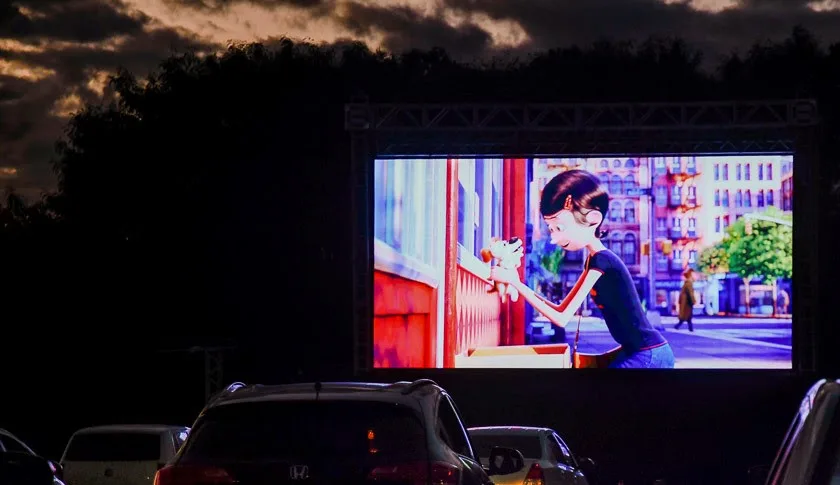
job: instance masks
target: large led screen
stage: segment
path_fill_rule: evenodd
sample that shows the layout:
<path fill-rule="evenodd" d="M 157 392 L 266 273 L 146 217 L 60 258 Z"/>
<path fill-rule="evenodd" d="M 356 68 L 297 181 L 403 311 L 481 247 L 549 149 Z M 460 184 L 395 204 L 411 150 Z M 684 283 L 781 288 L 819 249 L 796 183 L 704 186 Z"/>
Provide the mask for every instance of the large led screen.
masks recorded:
<path fill-rule="evenodd" d="M 375 368 L 620 368 L 791 369 L 792 341 L 792 156 L 738 156 L 713 156 L 497 159 L 379 159 L 374 162 L 374 246 L 373 347 Z"/>

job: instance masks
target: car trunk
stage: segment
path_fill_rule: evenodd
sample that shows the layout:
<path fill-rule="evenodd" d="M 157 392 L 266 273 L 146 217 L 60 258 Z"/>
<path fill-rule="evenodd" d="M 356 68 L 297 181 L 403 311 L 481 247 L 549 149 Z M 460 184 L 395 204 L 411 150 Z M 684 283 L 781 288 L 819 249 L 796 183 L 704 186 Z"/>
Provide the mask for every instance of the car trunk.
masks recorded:
<path fill-rule="evenodd" d="M 335 485 L 364 483 L 374 476 L 378 476 L 377 484 L 400 483 L 414 483 L 426 473 L 427 451 L 425 431 L 415 412 L 409 408 L 391 403 L 364 401 L 328 401 L 293 401 L 241 403 L 221 406 L 208 412 L 193 430 L 182 457 L 175 466 L 194 476 L 210 471 L 227 477 L 226 482 L 242 485 L 277 485 L 305 483 L 309 485 Z M 200 483 L 195 478 L 182 481 Z"/>
<path fill-rule="evenodd" d="M 68 446 L 63 462 L 65 481 L 70 484 L 85 483 L 92 485 L 151 485 L 156 471 L 161 465 L 161 438 L 158 432 L 94 432 L 78 434 L 74 436 Z"/>

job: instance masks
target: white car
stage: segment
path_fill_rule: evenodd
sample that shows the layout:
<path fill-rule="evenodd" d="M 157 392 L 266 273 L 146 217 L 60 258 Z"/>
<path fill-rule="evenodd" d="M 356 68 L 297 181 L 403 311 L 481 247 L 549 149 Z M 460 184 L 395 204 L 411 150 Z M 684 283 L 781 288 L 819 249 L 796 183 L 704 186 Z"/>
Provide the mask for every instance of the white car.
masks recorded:
<path fill-rule="evenodd" d="M 61 459 L 65 483 L 76 485 L 151 485 L 157 471 L 173 458 L 188 436 L 189 428 L 184 426 L 150 425 L 110 425 L 81 429 L 72 435 Z"/>
<path fill-rule="evenodd" d="M 574 456 L 560 436 L 550 428 L 511 426 L 499 426 L 497 427 L 476 427 L 468 430 L 473 447 L 483 466 L 489 468 L 489 458 L 492 448 L 497 446 L 516 449 L 523 455 L 525 465 L 521 472 L 503 476 L 490 476 L 496 485 L 526 484 L 531 485 L 589 485 L 581 466 L 593 467 L 594 463 L 589 458 L 578 458 Z"/>

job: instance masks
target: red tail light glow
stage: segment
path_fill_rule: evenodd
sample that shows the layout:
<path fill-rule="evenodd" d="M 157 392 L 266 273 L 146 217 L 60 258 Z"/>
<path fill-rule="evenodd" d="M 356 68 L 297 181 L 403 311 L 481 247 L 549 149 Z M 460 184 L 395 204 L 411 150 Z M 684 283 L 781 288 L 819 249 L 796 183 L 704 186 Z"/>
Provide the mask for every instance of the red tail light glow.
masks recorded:
<path fill-rule="evenodd" d="M 530 468 L 522 485 L 545 485 L 545 477 L 544 472 L 541 466 L 537 463 L 533 463 Z"/>
<path fill-rule="evenodd" d="M 236 483 L 234 479 L 223 469 L 215 467 L 197 466 L 167 466 L 157 471 L 154 481 L 154 485 L 231 485 Z"/>
<path fill-rule="evenodd" d="M 370 472 L 368 479 L 374 483 L 379 481 L 387 483 L 397 482 L 401 482 L 418 485 L 432 483 L 436 485 L 456 485 L 459 483 L 460 475 L 458 467 L 448 463 L 438 462 L 434 462 L 430 464 L 427 462 L 417 462 L 383 466 L 377 467 Z"/>

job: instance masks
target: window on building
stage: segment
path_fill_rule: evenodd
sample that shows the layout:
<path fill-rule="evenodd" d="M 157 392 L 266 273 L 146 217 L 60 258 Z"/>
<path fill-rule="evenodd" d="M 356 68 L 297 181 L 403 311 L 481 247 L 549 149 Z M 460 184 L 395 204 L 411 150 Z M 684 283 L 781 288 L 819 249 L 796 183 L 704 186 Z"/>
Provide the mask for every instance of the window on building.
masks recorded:
<path fill-rule="evenodd" d="M 695 185 L 689 185 L 687 189 L 688 191 L 688 197 L 692 198 L 692 199 L 696 198 L 697 193 L 697 189 Z"/>
<path fill-rule="evenodd" d="M 747 207 L 751 207 L 752 205 L 752 195 L 750 190 L 749 189 L 745 191 L 744 200 L 744 206 Z"/>
<path fill-rule="evenodd" d="M 676 229 L 680 229 L 681 227 L 681 219 L 677 217 L 673 217 L 672 220 L 672 228 Z"/>
<path fill-rule="evenodd" d="M 767 193 L 766 198 L 766 205 L 769 206 L 774 206 L 774 201 L 775 203 L 774 196 L 774 192 L 771 188 Z"/>
<path fill-rule="evenodd" d="M 724 164 L 723 167 L 723 179 L 724 181 L 728 181 L 729 179 L 729 166 L 728 164 Z"/>
<path fill-rule="evenodd" d="M 623 255 L 623 248 L 622 246 L 623 240 L 622 236 L 618 233 L 612 233 L 608 246 L 611 251 L 617 255 Z"/>
<path fill-rule="evenodd" d="M 715 182 L 720 180 L 720 166 L 719 164 L 715 164 L 713 168 L 713 174 Z"/>
<path fill-rule="evenodd" d="M 625 168 L 635 168 L 636 166 L 636 161 L 633 159 L 627 159 L 625 162 Z"/>
<path fill-rule="evenodd" d="M 720 206 L 721 204 L 721 197 L 720 190 L 715 190 L 714 193 L 714 206 Z"/>
<path fill-rule="evenodd" d="M 764 192 L 763 190 L 759 190 L 757 195 L 756 206 L 759 207 L 764 207 L 765 203 Z"/>
<path fill-rule="evenodd" d="M 689 250 L 688 256 L 688 260 L 689 264 L 696 264 L 697 258 L 697 251 L 695 250 Z"/>
<path fill-rule="evenodd" d="M 613 162 L 613 167 L 616 168 L 621 168 L 622 166 L 622 164 L 621 160 L 617 159 L 616 158 Z"/>
<path fill-rule="evenodd" d="M 763 164 L 758 164 L 757 169 L 757 173 L 758 179 L 759 181 L 763 180 L 764 176 L 763 169 Z"/>
<path fill-rule="evenodd" d="M 743 195 L 741 190 L 738 190 L 735 195 L 735 207 L 742 207 L 743 203 Z"/>
<path fill-rule="evenodd" d="M 688 174 L 692 174 L 696 173 L 696 157 L 692 156 L 686 158 L 686 167 Z"/>
<path fill-rule="evenodd" d="M 696 218 L 692 217 L 688 219 L 688 229 L 691 230 L 695 230 L 696 228 Z"/>
<path fill-rule="evenodd" d="M 446 164 L 445 160 L 375 160 L 374 165 L 374 200 L 376 217 L 374 224 L 375 238 L 395 249 L 402 255 L 430 265 L 436 265 L 440 256 L 433 243 L 438 236 L 439 218 L 436 214 L 443 210 L 437 194 L 444 189 L 445 184 Z M 465 208 L 459 205 L 459 213 Z"/>
<path fill-rule="evenodd" d="M 620 175 L 616 174 L 612 174 L 610 177 L 609 189 L 609 193 L 613 195 L 618 195 L 622 193 L 622 179 Z"/>
<path fill-rule="evenodd" d="M 675 185 L 671 187 L 671 201 L 672 205 L 678 205 L 682 204 L 682 187 Z"/>
<path fill-rule="evenodd" d="M 729 190 L 724 190 L 722 203 L 723 207 L 729 207 L 730 205 L 730 195 Z"/>
<path fill-rule="evenodd" d="M 682 166 L 680 157 L 672 157 L 671 162 L 671 173 L 682 173 Z"/>
<path fill-rule="evenodd" d="M 473 254 L 476 258 L 480 258 L 480 249 L 489 245 L 491 237 L 496 236 L 501 228 L 501 205 L 500 200 L 502 171 L 503 161 L 499 159 L 460 159 L 458 163 L 459 193 L 458 209 L 459 213 L 458 240 L 468 254 Z M 419 213 L 427 212 L 418 208 Z"/>
<path fill-rule="evenodd" d="M 666 166 L 666 160 L 662 157 L 657 157 L 654 159 L 655 169 L 655 175 L 665 175 L 667 171 Z"/>
<path fill-rule="evenodd" d="M 723 218 L 723 228 L 725 229 L 729 227 L 730 223 L 730 216 L 728 215 L 724 215 Z"/>
<path fill-rule="evenodd" d="M 620 202 L 614 200 L 610 202 L 610 207 L 609 220 L 612 222 L 620 222 L 622 214 L 621 215 L 622 209 L 620 206 Z"/>
<path fill-rule="evenodd" d="M 749 163 L 745 165 L 745 175 L 744 179 L 748 181 L 751 179 L 751 170 L 750 165 Z"/>
<path fill-rule="evenodd" d="M 665 186 L 656 186 L 655 192 L 656 206 L 663 207 L 667 205 L 667 190 Z"/>
<path fill-rule="evenodd" d="M 741 164 L 737 164 L 736 167 L 736 180 L 742 180 L 742 166 Z"/>
<path fill-rule="evenodd" d="M 624 177 L 623 182 L 623 193 L 629 195 L 632 190 L 636 188 L 637 184 L 635 178 L 633 174 L 629 174 Z"/>
<path fill-rule="evenodd" d="M 609 164 L 608 160 L 604 159 L 603 158 L 600 162 L 600 168 L 603 169 L 607 169 L 609 168 Z"/>
<path fill-rule="evenodd" d="M 767 180 L 773 180 L 773 167 L 772 163 L 768 163 L 767 166 L 766 172 L 767 178 Z"/>
<path fill-rule="evenodd" d="M 604 188 L 608 190 L 609 184 L 609 173 L 605 172 L 602 172 L 602 173 L 598 175 L 600 183 Z"/>
<path fill-rule="evenodd" d="M 631 233 L 627 233 L 624 237 L 622 252 L 622 258 L 625 264 L 633 265 L 637 264 L 637 246 L 635 236 Z"/>
<path fill-rule="evenodd" d="M 666 218 L 658 217 L 656 220 L 656 227 L 657 231 L 659 231 L 663 232 L 667 229 L 666 224 Z"/>
<path fill-rule="evenodd" d="M 624 221 L 627 223 L 636 223 L 636 214 L 634 201 L 630 200 L 625 203 L 624 212 Z"/>
<path fill-rule="evenodd" d="M 721 231 L 721 218 L 719 217 L 715 217 L 715 231 L 716 233 L 720 233 Z"/>

